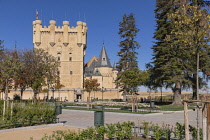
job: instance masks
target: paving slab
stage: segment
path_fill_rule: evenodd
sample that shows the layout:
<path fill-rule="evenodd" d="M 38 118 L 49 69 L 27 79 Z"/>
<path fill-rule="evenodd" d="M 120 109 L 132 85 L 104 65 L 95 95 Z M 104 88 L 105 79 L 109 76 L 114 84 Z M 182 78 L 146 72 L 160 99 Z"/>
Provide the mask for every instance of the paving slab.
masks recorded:
<path fill-rule="evenodd" d="M 173 111 L 169 112 L 156 113 L 148 114 L 139 114 L 125 113 L 105 112 L 104 116 L 105 118 L 105 124 L 108 123 L 115 123 L 119 122 L 132 121 L 136 123 L 144 121 L 156 123 L 161 124 L 165 123 L 166 124 L 175 125 L 177 121 L 178 122 L 183 124 L 184 122 L 184 111 Z M 65 125 L 82 128 L 94 127 L 94 111 L 90 111 L 74 110 L 63 109 L 61 114 L 58 116 L 61 123 L 62 121 L 64 124 Z M 189 110 L 188 114 L 189 118 L 189 124 L 195 126 L 197 125 L 197 111 L 195 111 Z M 201 111 L 199 111 L 199 118 L 200 128 L 201 126 Z"/>

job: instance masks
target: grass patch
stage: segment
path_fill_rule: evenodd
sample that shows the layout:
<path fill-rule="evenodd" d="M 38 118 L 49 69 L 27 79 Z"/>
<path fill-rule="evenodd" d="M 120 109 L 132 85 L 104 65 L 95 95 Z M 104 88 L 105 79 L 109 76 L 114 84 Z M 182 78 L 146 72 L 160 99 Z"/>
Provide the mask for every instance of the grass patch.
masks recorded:
<path fill-rule="evenodd" d="M 184 110 L 184 106 L 182 105 L 160 105 L 159 108 L 160 106 L 160 110 L 165 111 L 180 111 Z"/>
<path fill-rule="evenodd" d="M 184 106 L 182 105 L 161 105 L 159 106 L 161 111 L 183 111 L 184 110 Z M 188 106 L 188 109 L 192 109 L 195 107 L 191 106 Z"/>
<path fill-rule="evenodd" d="M 144 114 L 144 112 L 149 113 L 147 112 L 151 112 L 147 110 L 154 110 L 153 112 L 155 112 L 155 110 L 159 111 L 182 111 L 184 110 L 184 106 L 182 105 L 158 105 L 154 108 L 146 107 L 138 107 L 138 109 L 146 110 L 144 111 L 139 111 L 142 112 L 137 114 Z M 133 113 L 130 111 L 131 107 L 129 106 L 114 106 L 104 105 L 106 113 L 107 112 L 112 112 L 129 113 Z M 79 104 L 81 105 L 74 103 L 67 103 L 63 104 L 63 107 L 67 109 L 79 110 L 96 111 L 98 110 L 96 109 L 90 109 L 84 108 L 85 106 L 86 108 L 86 104 Z M 188 109 L 193 109 L 195 108 L 195 104 L 188 104 Z M 117 108 L 122 108 L 119 110 L 115 109 Z M 83 106 L 84 107 L 82 108 L 80 108 L 79 106 Z M 77 107 L 73 107 L 73 106 L 77 106 L 79 107 Z M 98 106 L 102 106 L 100 105 L 95 105 Z M 106 108 L 110 108 L 111 109 L 106 109 Z M 72 107 L 70 107 L 71 105 Z"/>
<path fill-rule="evenodd" d="M 129 110 L 118 110 L 112 109 L 114 110 L 110 109 L 104 109 L 105 112 L 109 112 L 122 113 L 126 113 L 141 114 L 149 114 L 152 112 L 143 112 L 145 111 L 137 112 L 132 112 Z M 83 108 L 69 107 L 63 107 L 63 109 L 77 110 L 92 111 L 100 111 L 103 109 L 91 109 Z"/>

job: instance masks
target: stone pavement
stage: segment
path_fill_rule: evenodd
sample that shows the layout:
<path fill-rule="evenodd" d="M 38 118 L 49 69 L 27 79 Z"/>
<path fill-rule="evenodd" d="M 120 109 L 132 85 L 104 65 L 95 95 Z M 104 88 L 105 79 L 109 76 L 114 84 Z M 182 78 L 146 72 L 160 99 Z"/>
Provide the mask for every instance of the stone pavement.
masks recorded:
<path fill-rule="evenodd" d="M 128 121 L 132 121 L 136 123 L 137 126 L 138 124 L 138 122 L 141 121 L 145 121 L 149 122 L 152 121 L 153 123 L 157 123 L 161 125 L 164 121 L 165 124 L 175 125 L 177 121 L 178 122 L 183 124 L 184 122 L 184 112 L 182 111 L 178 111 L 174 112 L 167 112 L 148 114 L 139 114 L 123 113 L 105 112 L 105 124 L 108 123 L 114 123 Z M 94 111 L 89 111 L 73 110 L 63 109 L 61 114 L 58 117 L 60 121 L 66 123 L 63 125 L 67 125 L 73 127 L 86 128 L 94 126 Z M 195 126 L 197 125 L 197 111 L 195 111 L 189 110 L 188 114 L 189 118 L 189 124 Z M 199 111 L 199 119 L 200 127 L 202 126 L 201 115 L 201 111 Z"/>

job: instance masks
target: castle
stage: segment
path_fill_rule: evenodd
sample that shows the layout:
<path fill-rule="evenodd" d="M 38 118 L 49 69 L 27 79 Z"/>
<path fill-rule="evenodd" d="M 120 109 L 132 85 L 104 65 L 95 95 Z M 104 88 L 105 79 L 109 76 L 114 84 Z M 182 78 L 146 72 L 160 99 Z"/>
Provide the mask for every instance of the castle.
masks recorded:
<path fill-rule="evenodd" d="M 59 91 L 59 95 L 64 97 L 71 101 L 74 100 L 85 101 L 87 97 L 86 93 L 83 90 L 83 86 L 84 80 L 90 78 L 97 79 L 101 89 L 105 89 L 109 93 L 105 94 L 105 98 L 119 98 L 118 90 L 114 82 L 116 78 L 118 72 L 115 66 L 111 66 L 111 64 L 106 51 L 103 43 L 101 52 L 98 58 L 94 55 L 88 63 L 84 63 L 84 58 L 86 53 L 87 41 L 87 32 L 88 28 L 86 23 L 79 21 L 77 22 L 76 27 L 70 27 L 69 21 L 63 21 L 63 27 L 56 26 L 56 21 L 52 20 L 48 23 L 51 24 L 47 27 L 42 25 L 42 20 L 34 20 L 33 23 L 33 40 L 34 48 L 39 48 L 44 49 L 47 53 L 56 57 L 59 62 L 60 60 L 59 76 L 60 74 L 60 82 L 65 86 Z M 101 95 L 99 93 L 97 97 Z M 56 96 L 56 90 L 55 93 Z"/>

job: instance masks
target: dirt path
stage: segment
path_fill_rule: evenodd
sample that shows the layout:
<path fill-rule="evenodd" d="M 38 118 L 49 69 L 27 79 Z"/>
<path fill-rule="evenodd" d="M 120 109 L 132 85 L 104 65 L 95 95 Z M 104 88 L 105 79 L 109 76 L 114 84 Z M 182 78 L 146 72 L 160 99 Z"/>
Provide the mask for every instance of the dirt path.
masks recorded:
<path fill-rule="evenodd" d="M 41 140 L 41 139 L 45 134 L 50 135 L 54 132 L 52 131 L 60 130 L 64 130 L 77 131 L 78 129 L 79 128 L 74 128 L 66 126 L 52 126 L 50 127 L 36 128 L 21 130 L 16 130 L 4 132 L 0 132 L 0 140 L 30 140 L 30 136 L 31 138 L 32 136 L 33 140 Z"/>

